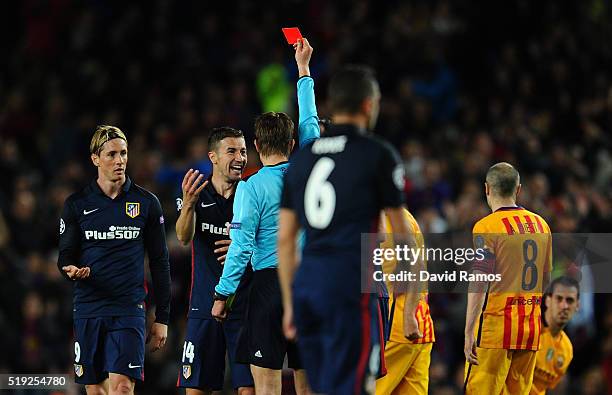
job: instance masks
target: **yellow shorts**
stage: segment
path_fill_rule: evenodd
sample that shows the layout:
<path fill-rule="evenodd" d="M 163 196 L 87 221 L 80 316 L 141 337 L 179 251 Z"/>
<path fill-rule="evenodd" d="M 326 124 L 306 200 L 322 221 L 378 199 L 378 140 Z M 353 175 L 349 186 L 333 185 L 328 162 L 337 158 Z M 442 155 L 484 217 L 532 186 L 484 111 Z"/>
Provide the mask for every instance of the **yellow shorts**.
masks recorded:
<path fill-rule="evenodd" d="M 384 354 L 387 371 L 386 375 L 376 381 L 376 395 L 405 394 L 424 395 L 428 394 L 429 369 L 432 346 L 433 343 L 418 344 L 400 343 L 390 341 L 386 343 Z"/>
<path fill-rule="evenodd" d="M 466 363 L 464 389 L 466 394 L 479 394 L 501 395 L 528 394 L 532 385 L 536 358 L 536 351 L 525 350 L 490 349 L 478 348 L 476 349 L 479 365 L 473 365 Z"/>

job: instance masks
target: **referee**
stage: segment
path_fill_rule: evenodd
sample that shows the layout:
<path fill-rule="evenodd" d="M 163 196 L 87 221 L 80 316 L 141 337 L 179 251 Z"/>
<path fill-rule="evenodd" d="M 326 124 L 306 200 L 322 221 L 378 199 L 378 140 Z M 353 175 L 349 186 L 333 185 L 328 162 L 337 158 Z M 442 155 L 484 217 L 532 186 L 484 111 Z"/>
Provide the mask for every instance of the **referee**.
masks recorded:
<path fill-rule="evenodd" d="M 255 123 L 255 145 L 264 167 L 246 181 L 238 184 L 234 205 L 234 215 L 230 228 L 231 243 L 221 279 L 215 289 L 215 301 L 212 311 L 213 318 L 222 319 L 226 317 L 226 299 L 235 292 L 241 277 L 250 259 L 254 270 L 245 321 L 246 336 L 242 340 L 239 358 L 251 365 L 256 393 L 281 394 L 281 373 L 285 355 L 288 354 L 289 366 L 295 369 L 299 367 L 294 343 L 288 344 L 282 332 L 282 305 L 280 289 L 276 267 L 278 263 L 276 248 L 278 225 L 278 216 L 284 175 L 289 165 L 288 159 L 295 142 L 293 138 L 294 123 L 285 113 L 268 112 L 258 117 Z M 297 84 L 300 121 L 298 129 L 300 147 L 318 138 L 320 134 L 314 96 L 314 83 L 308 71 L 312 48 L 304 38 L 297 43 L 295 56 L 300 76 Z M 304 374 L 296 372 L 296 393 L 301 394 L 308 391 Z"/>
<path fill-rule="evenodd" d="M 118 127 L 102 125 L 97 127 L 90 144 L 91 160 L 98 170 L 97 178 L 82 190 L 68 197 L 65 202 L 60 223 L 60 231 L 58 266 L 67 279 L 72 280 L 74 285 L 74 359 L 75 381 L 86 386 L 87 394 L 134 393 L 135 380 L 144 381 L 145 325 L 145 303 L 146 293 L 144 257 L 148 254 L 156 305 L 155 320 L 150 329 L 148 337 L 154 352 L 165 345 L 170 305 L 170 271 L 161 204 L 155 195 L 135 184 L 126 175 L 128 149 L 126 135 Z"/>

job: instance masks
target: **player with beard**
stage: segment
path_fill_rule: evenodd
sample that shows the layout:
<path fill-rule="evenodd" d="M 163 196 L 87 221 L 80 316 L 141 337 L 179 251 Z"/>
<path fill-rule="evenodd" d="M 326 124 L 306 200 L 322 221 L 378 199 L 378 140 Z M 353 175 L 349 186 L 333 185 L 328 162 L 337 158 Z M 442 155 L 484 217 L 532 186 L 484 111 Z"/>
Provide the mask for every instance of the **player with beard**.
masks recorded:
<path fill-rule="evenodd" d="M 176 224 L 177 237 L 182 244 L 192 246 L 192 277 L 186 336 L 183 347 L 179 377 L 177 385 L 185 388 L 188 395 L 202 394 L 223 390 L 226 351 L 229 356 L 233 388 L 241 395 L 253 394 L 253 380 L 247 365 L 239 364 L 235 362 L 236 342 L 244 312 L 243 291 L 250 283 L 250 274 L 245 275 L 239 287 L 233 308 L 224 325 L 214 320 L 210 313 L 213 303 L 214 287 L 220 278 L 229 244 L 228 225 L 232 218 L 235 191 L 247 162 L 247 149 L 242 131 L 227 127 L 213 129 L 208 140 L 209 158 L 213 166 L 212 175 L 202 183 L 204 176 L 192 168 L 187 172 L 182 183 L 182 198 L 177 198 L 177 208 L 180 214 Z"/>

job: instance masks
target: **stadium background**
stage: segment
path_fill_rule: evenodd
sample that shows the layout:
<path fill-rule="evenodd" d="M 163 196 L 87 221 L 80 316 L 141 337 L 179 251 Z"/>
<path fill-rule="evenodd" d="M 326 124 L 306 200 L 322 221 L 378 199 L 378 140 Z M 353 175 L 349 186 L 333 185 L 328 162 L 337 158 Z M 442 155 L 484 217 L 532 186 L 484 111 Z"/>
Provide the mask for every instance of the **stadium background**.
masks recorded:
<path fill-rule="evenodd" d="M 228 125 L 242 129 L 248 137 L 250 172 L 260 165 L 252 145 L 254 115 L 266 110 L 296 112 L 295 88 L 296 72 L 292 48 L 286 45 L 279 28 L 298 25 L 315 48 L 311 69 L 315 79 L 319 113 L 326 117 L 325 88 L 330 74 L 343 62 L 364 62 L 376 68 L 383 96 L 377 132 L 392 141 L 401 153 L 407 170 L 406 197 L 424 232 L 468 232 L 475 221 L 488 213 L 482 189 L 483 174 L 493 162 L 504 160 L 516 164 L 522 176 L 523 191 L 520 203 L 546 218 L 554 232 L 610 232 L 612 226 L 612 65 L 611 2 L 603 0 L 482 2 L 426 1 L 292 1 L 268 3 L 241 0 L 216 4 L 162 1 L 141 2 L 54 0 L 27 0 L 4 3 L 2 13 L 0 88 L 0 372 L 70 372 L 72 368 L 71 286 L 56 269 L 58 218 L 64 199 L 95 176 L 88 157 L 88 142 L 96 124 L 115 124 L 127 132 L 130 150 L 128 172 L 135 181 L 159 195 L 165 211 L 173 279 L 173 303 L 169 340 L 164 351 L 147 355 L 146 382 L 140 393 L 174 393 L 182 342 L 190 276 L 190 250 L 177 245 L 172 225 L 176 218 L 174 201 L 184 172 L 192 165 L 206 171 L 206 133 L 214 126 Z M 557 394 L 612 394 L 612 297 L 599 294 L 582 296 L 583 309 L 568 330 L 576 352 L 567 377 Z M 437 331 L 431 366 L 430 394 L 457 394 L 462 380 L 465 295 L 431 295 L 431 309 Z"/>

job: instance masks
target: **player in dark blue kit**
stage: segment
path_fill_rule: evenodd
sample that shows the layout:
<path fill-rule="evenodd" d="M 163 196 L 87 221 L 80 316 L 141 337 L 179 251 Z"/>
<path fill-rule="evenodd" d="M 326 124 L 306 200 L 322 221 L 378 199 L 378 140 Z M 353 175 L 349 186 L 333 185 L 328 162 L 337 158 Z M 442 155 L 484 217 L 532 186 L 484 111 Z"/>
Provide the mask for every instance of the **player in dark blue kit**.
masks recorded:
<path fill-rule="evenodd" d="M 185 176 L 182 186 L 182 198 L 177 198 L 177 207 L 180 213 L 176 226 L 177 237 L 182 244 L 192 244 L 192 277 L 186 336 L 183 347 L 178 383 L 178 387 L 185 387 L 188 395 L 202 394 L 223 389 L 226 349 L 231 363 L 232 384 L 240 395 L 253 394 L 253 379 L 248 365 L 235 363 L 237 340 L 245 308 L 245 288 L 250 284 L 250 271 L 244 276 L 239 286 L 229 317 L 223 324 L 214 320 L 211 314 L 215 286 L 219 280 L 230 241 L 228 232 L 233 213 L 234 194 L 247 162 L 247 150 L 242 131 L 227 127 L 213 129 L 208 139 L 209 157 L 213 165 L 212 175 L 202 184 L 204 176 L 190 169 Z"/>
<path fill-rule="evenodd" d="M 74 353 L 75 382 L 86 385 L 87 394 L 133 394 L 136 380 L 144 380 L 145 325 L 145 302 L 146 292 L 144 258 L 148 254 L 156 304 L 155 321 L 150 328 L 148 339 L 154 352 L 165 345 L 170 305 L 170 275 L 162 209 L 155 195 L 133 183 L 126 175 L 128 153 L 126 137 L 120 129 L 112 126 L 98 126 L 90 143 L 91 160 L 98 169 L 97 180 L 66 199 L 60 223 L 60 233 L 58 267 L 67 278 L 74 281 Z"/>
<path fill-rule="evenodd" d="M 279 273 L 283 295 L 285 335 L 290 338 L 297 337 L 300 354 L 313 392 L 331 394 L 359 394 L 372 392 L 378 369 L 381 344 L 372 332 L 378 317 L 377 296 L 361 292 L 361 233 L 377 233 L 380 212 L 384 209 L 397 236 L 407 242 L 411 242 L 409 225 L 402 214 L 403 167 L 395 150 L 385 142 L 367 133 L 374 125 L 377 119 L 380 96 L 378 85 L 370 69 L 352 66 L 344 69 L 334 76 L 330 83 L 328 97 L 332 113 L 332 123 L 322 138 L 296 153 L 286 175 L 279 221 Z M 299 270 L 296 261 L 296 236 L 301 226 L 306 234 Z M 418 326 L 415 318 L 406 325 L 405 335 L 410 338 L 419 338 Z M 407 310 L 411 309 L 413 319 L 417 300 L 407 297 Z"/>

